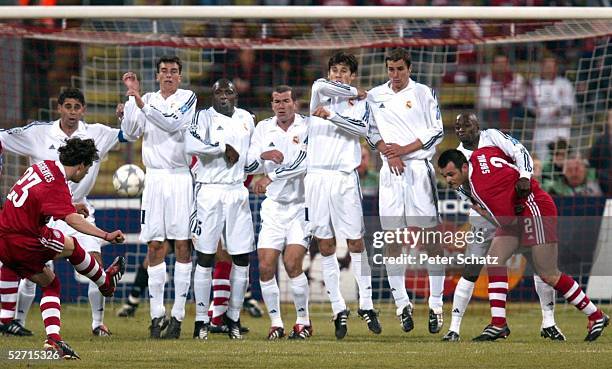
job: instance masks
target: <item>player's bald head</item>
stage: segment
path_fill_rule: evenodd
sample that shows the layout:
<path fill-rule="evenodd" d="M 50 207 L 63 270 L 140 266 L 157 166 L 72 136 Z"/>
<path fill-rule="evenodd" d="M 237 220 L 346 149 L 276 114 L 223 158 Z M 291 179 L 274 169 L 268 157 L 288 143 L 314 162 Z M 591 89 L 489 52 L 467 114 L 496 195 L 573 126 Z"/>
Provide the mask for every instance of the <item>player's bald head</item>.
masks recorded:
<path fill-rule="evenodd" d="M 218 79 L 213 85 L 212 88 L 213 92 L 221 88 L 228 89 L 230 89 L 235 92 L 235 88 L 233 82 L 228 79 L 224 78 L 220 78 L 222 79 Z"/>
<path fill-rule="evenodd" d="M 471 112 L 463 112 L 458 115 L 457 114 L 456 122 L 462 124 L 466 123 L 470 123 L 478 127 L 479 123 L 478 118 L 475 113 Z"/>

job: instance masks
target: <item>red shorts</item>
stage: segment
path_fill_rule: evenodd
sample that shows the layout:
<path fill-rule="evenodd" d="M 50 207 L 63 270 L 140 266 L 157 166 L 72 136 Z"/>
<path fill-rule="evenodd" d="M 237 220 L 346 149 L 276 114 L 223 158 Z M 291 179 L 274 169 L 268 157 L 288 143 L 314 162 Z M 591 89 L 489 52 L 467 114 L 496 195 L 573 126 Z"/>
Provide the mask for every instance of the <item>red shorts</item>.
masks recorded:
<path fill-rule="evenodd" d="M 557 209 L 555 203 L 549 195 L 539 188 L 527 198 L 523 211 L 517 216 L 515 224 L 498 228 L 496 232 L 496 236 L 518 236 L 521 246 L 533 246 L 558 242 L 557 231 Z"/>
<path fill-rule="evenodd" d="M 35 274 L 42 272 L 46 262 L 53 259 L 64 250 L 64 235 L 59 230 L 43 227 L 39 238 L 28 236 L 13 234 L 2 235 L 0 242 L 0 261 L 16 273 L 23 278 L 28 278 Z"/>

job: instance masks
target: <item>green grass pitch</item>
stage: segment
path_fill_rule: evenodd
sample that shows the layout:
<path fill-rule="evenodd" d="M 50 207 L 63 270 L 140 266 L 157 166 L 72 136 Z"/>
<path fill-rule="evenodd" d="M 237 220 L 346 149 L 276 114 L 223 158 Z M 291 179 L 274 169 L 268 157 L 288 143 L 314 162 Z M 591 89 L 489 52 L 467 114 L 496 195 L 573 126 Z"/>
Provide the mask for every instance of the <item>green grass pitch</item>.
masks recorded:
<path fill-rule="evenodd" d="M 80 362 L 7 361 L 7 350 L 37 350 L 42 348 L 44 330 L 37 305 L 31 310 L 28 327 L 34 331 L 34 338 L 0 337 L 0 368 L 44 367 L 82 368 L 282 368 L 510 368 L 612 368 L 612 327 L 608 328 L 596 343 L 586 343 L 582 341 L 586 333 L 586 318 L 571 306 L 562 303 L 556 307 L 556 322 L 568 338 L 568 342 L 553 342 L 540 338 L 539 330 L 541 318 L 539 304 L 510 303 L 508 309 L 509 325 L 512 332 L 507 340 L 484 343 L 472 343 L 471 338 L 477 335 L 488 322 L 489 310 L 486 302 L 472 302 L 464 318 L 461 332 L 462 342 L 450 343 L 439 341 L 450 324 L 450 301 L 445 304 L 445 325 L 441 334 L 433 335 L 427 332 L 427 311 L 424 303 L 418 303 L 414 313 L 415 329 L 407 334 L 402 332 L 394 315 L 394 306 L 387 304 L 379 306 L 383 332 L 378 336 L 368 332 L 365 323 L 357 317 L 355 305 L 349 320 L 349 333 L 343 341 L 335 340 L 329 304 L 312 304 L 314 335 L 309 341 L 266 341 L 269 322 L 267 317 L 256 319 L 244 315 L 242 323 L 251 329 L 243 341 L 231 341 L 224 335 L 211 335 L 208 341 L 192 340 L 194 305 L 188 304 L 187 317 L 183 323 L 181 340 L 148 340 L 149 315 L 147 305 L 139 309 L 134 319 L 120 319 L 114 315 L 120 304 L 108 304 L 105 322 L 115 334 L 110 338 L 99 338 L 91 336 L 89 307 L 85 304 L 66 304 L 62 306 L 62 337 L 82 356 Z M 291 328 L 295 314 L 291 305 L 283 305 L 283 316 L 287 331 Z M 603 305 L 604 311 L 612 312 L 612 305 Z"/>

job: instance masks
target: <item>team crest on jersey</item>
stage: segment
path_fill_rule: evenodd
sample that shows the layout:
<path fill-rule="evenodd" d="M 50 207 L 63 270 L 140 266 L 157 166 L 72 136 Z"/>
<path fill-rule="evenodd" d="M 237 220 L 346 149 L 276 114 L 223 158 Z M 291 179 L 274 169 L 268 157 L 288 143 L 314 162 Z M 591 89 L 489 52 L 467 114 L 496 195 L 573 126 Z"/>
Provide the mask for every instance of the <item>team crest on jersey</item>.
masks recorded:
<path fill-rule="evenodd" d="M 411 107 L 412 109 L 412 103 L 409 99 L 406 103 L 406 107 L 410 109 Z"/>
<path fill-rule="evenodd" d="M 293 142 L 296 144 L 300 143 L 299 142 L 299 138 L 298 136 L 294 136 L 293 138 Z"/>
<path fill-rule="evenodd" d="M 61 238 L 61 234 L 58 230 L 54 230 L 53 233 L 55 238 L 59 238 L 57 239 Z"/>

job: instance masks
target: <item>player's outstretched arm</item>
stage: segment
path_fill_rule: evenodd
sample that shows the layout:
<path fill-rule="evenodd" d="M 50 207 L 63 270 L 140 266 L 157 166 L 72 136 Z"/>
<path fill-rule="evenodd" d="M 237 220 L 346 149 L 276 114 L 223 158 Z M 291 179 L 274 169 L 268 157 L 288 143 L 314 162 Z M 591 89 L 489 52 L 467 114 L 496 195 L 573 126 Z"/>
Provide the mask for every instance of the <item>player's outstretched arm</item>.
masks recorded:
<path fill-rule="evenodd" d="M 35 121 L 23 127 L 17 127 L 0 131 L 0 141 L 2 144 L 4 150 L 10 152 L 17 154 L 17 155 L 30 156 L 34 153 L 34 149 L 37 147 L 36 142 L 38 137 L 42 137 L 40 130 L 41 127 L 51 124 L 46 122 L 37 122 Z"/>
<path fill-rule="evenodd" d="M 124 242 L 125 238 L 124 234 L 119 230 L 114 231 L 109 233 L 102 230 L 86 220 L 81 214 L 75 213 L 71 213 L 64 218 L 67 224 L 79 232 L 103 239 L 106 241 L 113 243 L 120 243 Z"/>

